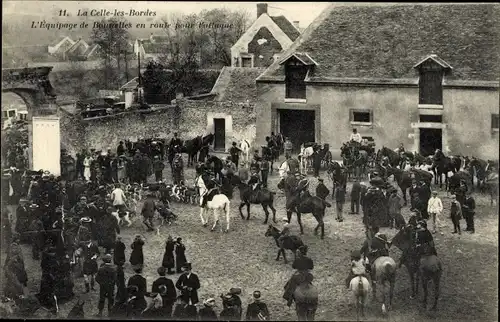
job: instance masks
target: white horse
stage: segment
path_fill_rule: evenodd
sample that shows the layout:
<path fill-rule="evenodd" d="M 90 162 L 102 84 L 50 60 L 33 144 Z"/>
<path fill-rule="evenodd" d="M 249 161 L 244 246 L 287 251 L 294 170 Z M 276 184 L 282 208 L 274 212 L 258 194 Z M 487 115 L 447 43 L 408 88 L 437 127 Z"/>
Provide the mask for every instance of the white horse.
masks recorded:
<path fill-rule="evenodd" d="M 214 219 L 214 223 L 210 231 L 214 231 L 216 226 L 219 221 L 220 212 L 224 211 L 226 218 L 226 228 L 225 232 L 229 232 L 230 218 L 230 202 L 228 198 L 223 194 L 216 194 L 211 201 L 208 201 L 204 207 L 200 208 L 200 216 L 203 226 L 208 226 L 208 220 L 205 220 L 205 214 L 207 210 L 213 210 Z M 201 176 L 196 179 L 195 186 L 199 189 L 200 201 L 200 206 L 202 205 L 203 199 L 208 193 L 206 186 Z M 221 226 L 221 231 L 224 232 L 222 224 Z"/>
<path fill-rule="evenodd" d="M 301 146 L 301 151 L 299 155 L 300 157 L 300 172 L 303 174 L 307 174 L 308 170 L 311 166 L 312 160 L 311 158 L 314 152 L 314 150 L 312 146 L 305 148 L 303 143 Z"/>
<path fill-rule="evenodd" d="M 239 144 L 239 148 L 242 152 L 242 161 L 244 161 L 247 167 L 248 165 L 249 167 L 250 153 L 250 149 L 251 147 L 249 141 L 245 139 L 242 139 Z"/>

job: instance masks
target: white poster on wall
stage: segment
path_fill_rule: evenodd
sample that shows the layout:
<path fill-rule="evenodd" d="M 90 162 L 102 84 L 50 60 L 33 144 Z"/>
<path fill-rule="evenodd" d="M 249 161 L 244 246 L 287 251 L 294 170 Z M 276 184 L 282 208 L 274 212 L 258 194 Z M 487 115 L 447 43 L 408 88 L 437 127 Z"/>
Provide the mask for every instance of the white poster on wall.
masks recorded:
<path fill-rule="evenodd" d="M 59 176 L 61 172 L 60 165 L 60 121 L 58 117 L 32 117 L 32 132 L 33 170 L 37 171 L 40 170 L 48 171 L 56 176 Z"/>

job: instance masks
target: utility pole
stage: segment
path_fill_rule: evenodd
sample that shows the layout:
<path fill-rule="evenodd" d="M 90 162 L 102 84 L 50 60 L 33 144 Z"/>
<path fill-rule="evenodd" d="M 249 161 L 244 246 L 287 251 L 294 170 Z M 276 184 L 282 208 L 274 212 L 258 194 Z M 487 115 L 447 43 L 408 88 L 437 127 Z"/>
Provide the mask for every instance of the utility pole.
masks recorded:
<path fill-rule="evenodd" d="M 142 98 L 143 90 L 142 83 L 141 70 L 140 59 L 141 49 L 140 51 L 141 47 L 142 44 L 140 40 L 138 42 L 138 52 L 137 54 L 138 60 L 138 102 L 141 103 L 143 102 L 143 96 Z"/>
<path fill-rule="evenodd" d="M 124 53 L 125 65 L 125 72 L 126 80 L 127 84 L 129 82 L 128 65 L 128 49 L 127 47 Z"/>

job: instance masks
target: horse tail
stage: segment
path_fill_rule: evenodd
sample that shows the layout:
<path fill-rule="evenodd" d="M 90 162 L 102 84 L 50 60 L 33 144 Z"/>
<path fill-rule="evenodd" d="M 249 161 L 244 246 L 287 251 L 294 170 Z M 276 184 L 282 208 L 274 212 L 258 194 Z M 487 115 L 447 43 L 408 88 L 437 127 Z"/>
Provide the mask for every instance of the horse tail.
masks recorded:
<path fill-rule="evenodd" d="M 361 304 L 362 304 L 362 298 L 365 294 L 363 279 L 363 277 L 362 276 L 358 276 L 358 291 L 360 296 L 358 298 L 358 303 Z"/>
<path fill-rule="evenodd" d="M 390 262 L 386 262 L 384 265 L 383 270 L 387 278 L 393 279 L 395 277 L 396 271 L 396 267 L 391 264 Z"/>

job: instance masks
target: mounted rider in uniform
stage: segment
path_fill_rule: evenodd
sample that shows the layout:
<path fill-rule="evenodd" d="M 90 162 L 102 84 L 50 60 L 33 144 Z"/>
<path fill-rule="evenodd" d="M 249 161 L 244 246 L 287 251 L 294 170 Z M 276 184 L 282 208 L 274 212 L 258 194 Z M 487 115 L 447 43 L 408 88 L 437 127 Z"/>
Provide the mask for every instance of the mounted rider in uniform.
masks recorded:
<path fill-rule="evenodd" d="M 255 149 L 253 158 L 250 165 L 250 178 L 248 182 L 248 186 L 252 186 L 252 190 L 255 191 L 260 185 L 260 164 L 261 158 L 258 154 L 258 150 L 256 150 Z"/>
<path fill-rule="evenodd" d="M 383 256 L 389 256 L 389 249 L 390 245 L 385 234 L 381 234 L 378 232 L 378 228 L 374 228 L 376 232 L 374 237 L 371 241 L 371 246 L 369 241 L 367 239 L 360 250 L 360 253 L 364 255 L 364 258 L 368 260 L 368 262 L 366 266 L 367 270 L 371 275 L 373 281 L 373 273 L 372 266 L 376 259 Z"/>
<path fill-rule="evenodd" d="M 208 199 L 209 194 L 218 189 L 218 184 L 213 173 L 209 170 L 205 170 L 201 175 L 196 178 L 197 185 L 199 189 L 200 201 L 200 207 L 203 208 L 206 206 Z"/>

